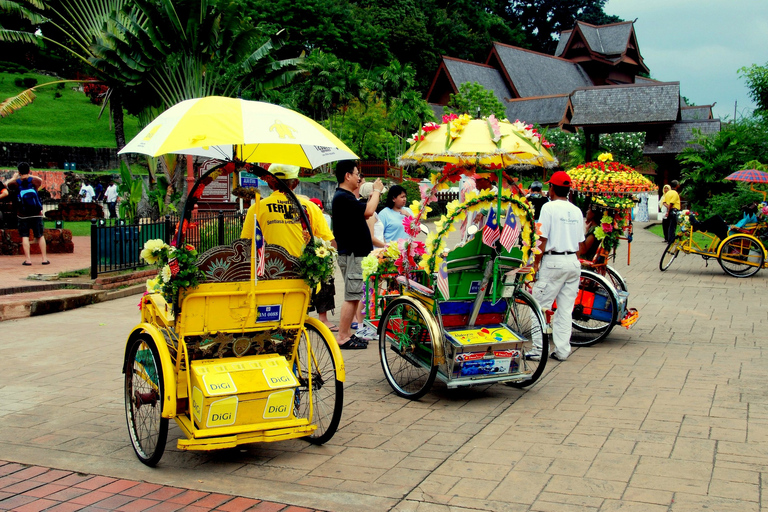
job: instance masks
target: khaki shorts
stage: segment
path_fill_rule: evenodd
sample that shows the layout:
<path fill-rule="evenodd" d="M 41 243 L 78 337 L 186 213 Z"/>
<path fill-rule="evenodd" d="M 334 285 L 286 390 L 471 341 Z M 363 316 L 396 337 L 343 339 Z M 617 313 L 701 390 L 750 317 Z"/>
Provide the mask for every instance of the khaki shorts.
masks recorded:
<path fill-rule="evenodd" d="M 351 255 L 338 255 L 338 263 L 344 279 L 344 301 L 360 301 L 363 297 L 363 287 L 362 264 L 363 257 L 358 257 Z"/>

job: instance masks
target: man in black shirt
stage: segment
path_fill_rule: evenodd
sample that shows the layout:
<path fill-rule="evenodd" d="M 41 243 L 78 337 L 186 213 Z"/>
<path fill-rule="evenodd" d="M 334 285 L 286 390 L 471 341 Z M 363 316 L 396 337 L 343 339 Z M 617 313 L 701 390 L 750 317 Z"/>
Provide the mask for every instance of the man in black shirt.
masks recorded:
<path fill-rule="evenodd" d="M 365 349 L 368 343 L 351 333 L 351 325 L 355 313 L 360 307 L 360 301 L 363 297 L 362 261 L 373 249 L 370 232 L 365 219 L 372 216 L 378 204 L 383 185 L 379 178 L 373 184 L 373 192 L 366 204 L 359 202 L 356 195 L 362 181 L 362 176 L 355 161 L 338 161 L 335 172 L 338 184 L 332 203 L 332 215 L 333 233 L 338 245 L 339 265 L 344 278 L 344 302 L 341 308 L 339 327 L 339 346 L 343 349 Z"/>
<path fill-rule="evenodd" d="M 543 186 L 541 182 L 535 180 L 530 187 L 530 193 L 526 197 L 531 204 L 534 208 L 534 217 L 535 221 L 538 221 L 540 214 L 542 206 L 548 202 L 549 202 L 549 198 L 545 195 L 542 194 L 542 190 Z"/>

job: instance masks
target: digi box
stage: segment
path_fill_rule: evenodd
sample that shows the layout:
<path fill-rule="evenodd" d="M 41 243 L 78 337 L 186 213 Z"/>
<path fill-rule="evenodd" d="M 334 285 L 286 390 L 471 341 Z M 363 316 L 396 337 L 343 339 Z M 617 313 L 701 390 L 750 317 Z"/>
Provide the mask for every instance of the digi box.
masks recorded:
<path fill-rule="evenodd" d="M 299 384 L 285 357 L 275 354 L 248 356 L 233 360 L 223 359 L 191 361 L 191 371 L 192 394 L 190 402 L 193 419 L 197 427 L 202 429 L 229 426 L 248 425 L 293 418 L 294 394 Z"/>
<path fill-rule="evenodd" d="M 446 331 L 445 335 L 448 340 L 446 358 L 451 379 L 471 378 L 484 375 L 501 375 L 520 372 L 523 340 L 505 325 L 500 324 L 473 328 L 464 328 Z"/>

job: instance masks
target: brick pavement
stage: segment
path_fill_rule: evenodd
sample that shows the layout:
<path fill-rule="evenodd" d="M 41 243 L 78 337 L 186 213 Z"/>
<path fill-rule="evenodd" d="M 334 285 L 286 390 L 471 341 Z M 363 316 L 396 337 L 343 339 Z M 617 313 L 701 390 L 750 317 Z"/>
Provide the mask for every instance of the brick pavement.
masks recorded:
<path fill-rule="evenodd" d="M 166 454 L 156 469 L 145 468 L 134 457 L 125 427 L 120 366 L 126 335 L 138 318 L 133 297 L 46 316 L 4 322 L 0 356 L 0 455 L 11 461 L 328 510 L 543 510 L 742 511 L 761 510 L 768 466 L 768 397 L 764 387 L 767 310 L 764 297 L 766 271 L 746 280 L 725 276 L 715 261 L 706 266 L 699 256 L 680 257 L 665 274 L 657 269 L 663 245 L 655 236 L 638 228 L 632 250 L 632 266 L 626 267 L 626 249 L 622 249 L 615 266 L 629 281 L 630 306 L 640 309 L 641 319 L 631 331 L 617 327 L 604 343 L 576 350 L 566 363 L 551 363 L 542 379 L 527 392 L 496 385 L 449 391 L 440 383 L 418 403 L 395 397 L 383 377 L 376 350 L 344 352 L 347 374 L 344 412 L 339 431 L 327 445 L 317 447 L 298 440 L 206 453 L 186 453 L 175 449 L 179 428 L 171 428 Z"/>

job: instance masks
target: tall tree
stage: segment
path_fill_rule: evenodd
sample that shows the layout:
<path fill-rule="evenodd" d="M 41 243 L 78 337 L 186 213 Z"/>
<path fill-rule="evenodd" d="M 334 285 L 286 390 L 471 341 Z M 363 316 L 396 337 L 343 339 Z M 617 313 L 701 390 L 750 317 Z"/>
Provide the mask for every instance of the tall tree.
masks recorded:
<path fill-rule="evenodd" d="M 525 34 L 527 44 L 531 49 L 547 54 L 554 54 L 558 40 L 558 35 L 561 31 L 572 29 L 576 20 L 598 25 L 622 21 L 619 17 L 606 14 L 603 10 L 607 0 L 498 0 L 503 8 L 508 20 L 516 20 L 520 23 Z"/>
<path fill-rule="evenodd" d="M 738 70 L 739 75 L 746 80 L 750 96 L 757 105 L 758 109 L 762 111 L 768 111 L 768 63 L 763 66 L 755 64 L 747 67 L 743 67 Z"/>

